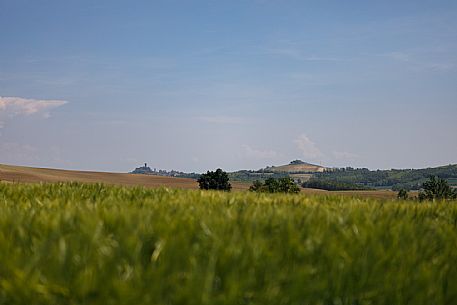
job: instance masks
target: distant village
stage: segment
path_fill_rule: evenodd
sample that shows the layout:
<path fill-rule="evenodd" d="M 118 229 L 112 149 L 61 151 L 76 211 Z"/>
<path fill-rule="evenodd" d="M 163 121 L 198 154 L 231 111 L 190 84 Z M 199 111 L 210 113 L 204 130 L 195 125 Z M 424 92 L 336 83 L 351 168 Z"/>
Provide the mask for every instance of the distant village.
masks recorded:
<path fill-rule="evenodd" d="M 189 178 L 197 178 L 201 175 L 200 174 L 194 173 L 186 173 L 179 171 L 172 170 L 170 171 L 159 169 L 158 171 L 156 168 L 152 169 L 145 162 L 144 166 L 136 168 L 130 173 L 135 174 L 155 175 L 158 176 L 176 177 Z"/>

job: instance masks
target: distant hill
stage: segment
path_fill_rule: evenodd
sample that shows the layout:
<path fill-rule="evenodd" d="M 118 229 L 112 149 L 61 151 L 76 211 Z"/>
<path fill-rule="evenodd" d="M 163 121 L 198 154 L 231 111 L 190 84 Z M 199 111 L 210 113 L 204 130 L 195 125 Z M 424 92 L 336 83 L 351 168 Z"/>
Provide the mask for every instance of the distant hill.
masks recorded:
<path fill-rule="evenodd" d="M 13 182 L 39 183 L 58 182 L 73 182 L 100 183 L 131 186 L 159 187 L 163 186 L 190 189 L 195 189 L 199 187 L 195 180 L 182 178 L 166 177 L 147 175 L 138 175 L 123 173 L 95 172 L 96 171 L 79 171 L 44 168 L 38 168 L 6 165 L 0 164 L 0 181 Z"/>
<path fill-rule="evenodd" d="M 301 161 L 302 160 L 295 160 L 290 162 L 290 163 L 286 165 L 267 167 L 261 171 L 265 172 L 280 173 L 290 173 L 288 174 L 297 173 L 311 173 L 324 172 L 326 168 L 322 166 L 309 163 Z"/>
<path fill-rule="evenodd" d="M 328 168 L 318 165 L 307 163 L 300 160 L 295 160 L 286 165 L 276 166 L 271 166 L 258 170 L 245 170 L 229 173 L 230 180 L 250 182 L 257 180 L 264 180 L 268 178 L 273 178 L 290 177 L 299 183 L 309 182 L 310 185 L 329 184 L 337 184 L 352 185 L 361 189 L 390 189 L 398 191 L 399 189 L 418 190 L 425 181 L 431 176 L 437 176 L 446 180 L 453 187 L 457 187 L 457 165 L 450 165 L 432 168 L 414 169 L 370 170 L 366 168 Z"/>
<path fill-rule="evenodd" d="M 289 164 L 277 166 L 270 166 L 257 170 L 242 170 L 230 173 L 229 172 L 229 176 L 231 180 L 240 181 L 247 181 L 264 180 L 268 178 L 275 178 L 290 177 L 299 182 L 309 180 L 314 174 L 324 172 L 327 168 L 322 166 L 309 163 L 299 160 L 293 160 Z"/>
<path fill-rule="evenodd" d="M 290 177 L 298 182 L 331 183 L 353 184 L 365 188 L 398 190 L 402 188 L 416 190 L 432 175 L 446 179 L 451 186 L 457 187 L 457 165 L 450 165 L 432 168 L 412 169 L 370 170 L 366 168 L 333 168 L 329 171 L 324 167 L 304 162 L 299 160 L 295 160 L 286 165 L 268 167 L 258 170 L 244 170 L 228 173 L 235 190 L 247 189 L 250 185 L 242 182 L 251 182 L 255 180 L 263 180 L 270 178 Z M 140 185 L 148 187 L 168 187 L 197 189 L 198 185 L 195 179 L 171 177 L 169 175 L 199 175 L 182 173 L 174 171 L 169 172 L 152 170 L 146 166 L 137 168 L 136 172 L 145 174 L 112 173 L 85 171 L 77 171 L 28 167 L 4 165 L 0 164 L 0 181 L 7 182 L 26 182 L 30 183 L 47 182 L 70 182 L 70 181 L 127 185 Z"/>

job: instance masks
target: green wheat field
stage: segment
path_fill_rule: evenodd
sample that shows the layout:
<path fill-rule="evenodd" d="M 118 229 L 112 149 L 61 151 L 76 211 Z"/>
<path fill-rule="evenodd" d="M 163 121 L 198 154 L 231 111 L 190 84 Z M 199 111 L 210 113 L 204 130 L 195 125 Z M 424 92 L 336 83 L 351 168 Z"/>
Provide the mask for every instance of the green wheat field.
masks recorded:
<path fill-rule="evenodd" d="M 281 195 L 254 194 L 247 192 L 234 193 L 117 187 L 92 184 L 0 184 L 0 304 L 282 304 L 387 304 L 457 304 L 457 202 L 423 203 L 408 201 L 363 199 L 333 196 Z"/>

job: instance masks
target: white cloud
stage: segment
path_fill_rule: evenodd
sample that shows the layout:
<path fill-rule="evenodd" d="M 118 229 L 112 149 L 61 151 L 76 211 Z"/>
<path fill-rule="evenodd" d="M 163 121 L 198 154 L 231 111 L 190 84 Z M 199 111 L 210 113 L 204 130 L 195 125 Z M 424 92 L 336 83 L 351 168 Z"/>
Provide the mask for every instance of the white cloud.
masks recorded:
<path fill-rule="evenodd" d="M 14 116 L 24 115 L 41 114 L 45 117 L 49 117 L 49 110 L 63 105 L 67 103 L 66 101 L 58 100 L 45 100 L 29 99 L 17 97 L 0 97 L 0 114 L 6 115 L 11 117 Z"/>
<path fill-rule="evenodd" d="M 242 145 L 243 148 L 246 156 L 250 158 L 261 159 L 270 159 L 274 158 L 278 156 L 278 154 L 276 151 L 270 150 L 259 150 L 251 147 L 251 146 L 244 144 L 246 145 Z"/>
<path fill-rule="evenodd" d="M 298 138 L 294 140 L 294 142 L 299 150 L 302 152 L 303 157 L 307 158 L 308 159 L 315 159 L 323 156 L 322 152 L 320 150 L 313 141 L 310 140 L 306 134 L 301 134 Z"/>
<path fill-rule="evenodd" d="M 51 109 L 61 106 L 68 102 L 61 100 L 45 100 L 29 99 L 17 97 L 0 97 L 0 129 L 5 127 L 6 121 L 13 118 L 18 116 L 22 116 L 39 115 L 44 118 L 49 118 Z"/>

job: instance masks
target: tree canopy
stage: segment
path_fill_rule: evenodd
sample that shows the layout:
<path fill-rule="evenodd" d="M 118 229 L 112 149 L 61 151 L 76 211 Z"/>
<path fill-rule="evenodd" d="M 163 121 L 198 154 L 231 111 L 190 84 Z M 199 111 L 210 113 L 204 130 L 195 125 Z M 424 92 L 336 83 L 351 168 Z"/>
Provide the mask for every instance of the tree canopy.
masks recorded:
<path fill-rule="evenodd" d="M 407 200 L 409 197 L 409 192 L 405 189 L 400 189 L 397 195 L 397 198 L 403 200 Z"/>
<path fill-rule="evenodd" d="M 229 177 L 227 173 L 221 169 L 219 168 L 215 171 L 207 171 L 207 173 L 206 174 L 202 174 L 197 181 L 198 181 L 200 189 L 209 190 L 217 190 L 230 191 L 232 187 L 229 181 Z"/>
<path fill-rule="evenodd" d="M 292 179 L 287 177 L 277 179 L 271 178 L 266 179 L 263 183 L 258 180 L 253 182 L 253 184 L 249 190 L 255 192 L 278 193 L 300 193 L 300 188 Z"/>
<path fill-rule="evenodd" d="M 421 190 L 419 193 L 419 200 L 440 200 L 457 199 L 457 190 L 452 189 L 448 184 L 446 180 L 435 176 L 431 176 L 428 181 L 424 182 Z"/>
<path fill-rule="evenodd" d="M 338 191 L 359 190 L 367 190 L 371 188 L 364 185 L 347 182 L 342 182 L 335 179 L 318 179 L 312 178 L 308 181 L 302 183 L 302 187 L 307 188 L 317 189 L 321 189 L 331 191 Z"/>

